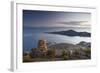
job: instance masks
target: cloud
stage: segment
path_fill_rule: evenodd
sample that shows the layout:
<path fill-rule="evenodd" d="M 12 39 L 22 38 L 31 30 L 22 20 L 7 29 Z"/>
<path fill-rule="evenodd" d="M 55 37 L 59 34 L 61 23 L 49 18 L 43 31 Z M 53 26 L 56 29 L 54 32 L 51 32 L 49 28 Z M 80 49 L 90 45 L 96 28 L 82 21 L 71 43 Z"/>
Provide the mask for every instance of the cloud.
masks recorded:
<path fill-rule="evenodd" d="M 86 21 L 65 21 L 67 22 L 63 21 L 49 21 L 51 22 L 47 21 L 45 22 L 43 22 L 39 23 L 41 22 L 36 23 L 32 23 L 28 25 L 26 24 L 27 25 L 24 24 L 25 27 L 90 27 L 90 22 Z"/>
<path fill-rule="evenodd" d="M 69 22 L 61 21 L 63 22 L 58 22 L 55 24 L 63 24 L 67 26 L 90 26 L 90 22 L 86 21 L 67 21 Z"/>
<path fill-rule="evenodd" d="M 88 21 L 70 21 L 66 22 L 62 21 L 63 22 L 58 22 L 56 23 L 63 24 L 67 24 L 68 25 L 69 24 L 74 25 L 78 25 L 82 23 L 88 23 Z"/>

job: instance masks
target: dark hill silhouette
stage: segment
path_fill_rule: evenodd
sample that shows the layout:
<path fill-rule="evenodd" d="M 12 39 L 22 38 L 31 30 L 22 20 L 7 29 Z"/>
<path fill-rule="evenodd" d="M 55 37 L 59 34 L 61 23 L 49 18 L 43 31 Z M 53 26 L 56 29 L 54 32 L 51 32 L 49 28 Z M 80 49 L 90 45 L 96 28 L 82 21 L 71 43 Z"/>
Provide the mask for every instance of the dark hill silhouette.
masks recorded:
<path fill-rule="evenodd" d="M 69 30 L 67 31 L 60 31 L 52 32 L 48 32 L 46 33 L 54 34 L 65 35 L 70 36 L 74 36 L 87 37 L 91 37 L 91 33 L 85 32 L 78 32 L 73 30 Z"/>

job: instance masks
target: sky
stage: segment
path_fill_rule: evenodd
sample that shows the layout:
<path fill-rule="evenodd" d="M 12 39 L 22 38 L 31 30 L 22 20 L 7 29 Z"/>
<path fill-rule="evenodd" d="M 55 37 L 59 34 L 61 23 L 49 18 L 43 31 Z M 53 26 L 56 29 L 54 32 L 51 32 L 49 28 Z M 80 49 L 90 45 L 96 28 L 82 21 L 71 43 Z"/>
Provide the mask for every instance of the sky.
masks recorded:
<path fill-rule="evenodd" d="M 42 11 L 28 10 L 23 10 L 23 26 L 27 28 L 28 27 L 90 27 L 91 18 L 91 14 L 89 13 L 84 13 L 80 12 L 82 13 L 78 12 L 62 12 L 58 11 L 60 12 L 52 11 Z"/>

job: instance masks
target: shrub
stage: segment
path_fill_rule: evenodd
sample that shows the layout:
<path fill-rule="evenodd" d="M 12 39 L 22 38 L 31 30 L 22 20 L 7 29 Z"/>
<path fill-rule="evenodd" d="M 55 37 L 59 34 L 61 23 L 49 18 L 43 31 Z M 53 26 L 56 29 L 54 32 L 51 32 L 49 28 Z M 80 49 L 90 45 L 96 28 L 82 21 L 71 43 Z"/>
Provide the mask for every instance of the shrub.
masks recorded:
<path fill-rule="evenodd" d="M 91 54 L 91 49 L 85 49 L 84 51 L 86 56 L 89 58 L 90 58 Z"/>
<path fill-rule="evenodd" d="M 69 56 L 68 55 L 64 55 L 63 58 L 64 60 L 68 60 L 69 58 Z"/>
<path fill-rule="evenodd" d="M 64 60 L 68 60 L 70 55 L 68 51 L 63 50 L 62 53 L 62 57 Z"/>
<path fill-rule="evenodd" d="M 74 52 L 74 56 L 78 56 L 79 54 L 79 50 L 75 50 Z"/>
<path fill-rule="evenodd" d="M 84 49 L 85 53 L 90 54 L 91 53 L 91 49 L 85 49 L 85 51 Z"/>
<path fill-rule="evenodd" d="M 55 56 L 55 52 L 56 53 L 54 49 L 50 50 L 48 50 L 47 53 L 47 57 L 52 58 L 56 57 Z"/>
<path fill-rule="evenodd" d="M 30 51 L 30 54 L 31 58 L 37 57 L 36 56 L 36 51 L 37 49 L 36 48 L 32 48 Z"/>

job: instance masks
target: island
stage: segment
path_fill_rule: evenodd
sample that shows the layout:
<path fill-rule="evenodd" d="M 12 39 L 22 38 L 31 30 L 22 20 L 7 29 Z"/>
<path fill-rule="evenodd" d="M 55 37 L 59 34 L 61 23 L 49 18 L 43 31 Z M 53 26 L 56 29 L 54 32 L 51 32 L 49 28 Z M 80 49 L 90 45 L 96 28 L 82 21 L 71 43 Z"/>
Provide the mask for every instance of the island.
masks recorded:
<path fill-rule="evenodd" d="M 72 30 L 68 30 L 66 31 L 61 31 L 51 32 L 47 32 L 45 33 L 52 34 L 56 34 L 69 36 L 74 36 L 87 37 L 91 37 L 91 33 L 87 32 L 79 32 Z"/>

